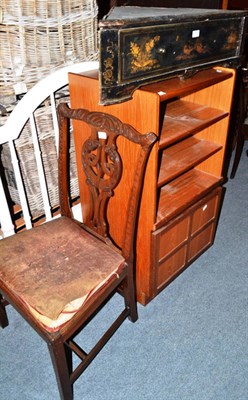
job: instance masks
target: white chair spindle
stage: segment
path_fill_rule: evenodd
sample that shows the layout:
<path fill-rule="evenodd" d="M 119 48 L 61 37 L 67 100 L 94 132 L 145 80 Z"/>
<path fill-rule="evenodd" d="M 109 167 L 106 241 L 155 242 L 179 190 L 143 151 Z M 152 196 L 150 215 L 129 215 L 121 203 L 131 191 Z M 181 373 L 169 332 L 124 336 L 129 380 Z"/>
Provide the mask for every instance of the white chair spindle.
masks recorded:
<path fill-rule="evenodd" d="M 20 169 L 19 163 L 16 152 L 15 146 L 13 141 L 10 141 L 9 144 L 10 151 L 12 163 L 13 166 L 16 183 L 19 195 L 20 203 L 22 209 L 24 221 L 25 223 L 26 229 L 31 229 L 32 227 L 31 216 L 29 210 L 27 199 L 24 186 Z"/>
<path fill-rule="evenodd" d="M 3 185 L 2 181 L 0 176 L 0 197 L 1 201 L 0 212 L 0 227 L 2 234 L 0 237 L 7 237 L 12 235 L 15 233 L 14 226 L 12 222 L 11 215 L 10 213 L 8 204 Z"/>
<path fill-rule="evenodd" d="M 58 151 L 59 133 L 58 120 L 56 108 L 55 95 L 53 92 L 50 96 L 51 108 L 52 112 L 52 116 L 54 132 L 54 137 L 56 149 L 58 155 Z"/>
<path fill-rule="evenodd" d="M 38 173 L 41 192 L 44 208 L 46 219 L 48 221 L 52 219 L 51 207 L 48 195 L 48 190 L 45 175 L 42 158 L 41 153 L 40 146 L 38 138 L 38 134 L 34 116 L 33 112 L 30 116 L 30 123 L 33 142 L 34 148 L 35 157 L 37 165 L 37 169 Z"/>

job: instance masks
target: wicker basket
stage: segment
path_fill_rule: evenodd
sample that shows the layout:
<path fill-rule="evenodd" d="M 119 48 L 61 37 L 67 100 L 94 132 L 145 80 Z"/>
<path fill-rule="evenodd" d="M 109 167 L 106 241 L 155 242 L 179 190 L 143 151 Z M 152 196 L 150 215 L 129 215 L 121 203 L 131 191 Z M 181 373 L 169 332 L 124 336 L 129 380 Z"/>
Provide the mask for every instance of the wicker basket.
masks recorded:
<path fill-rule="evenodd" d="M 52 119 L 52 112 L 48 99 L 44 104 L 35 111 L 35 116 L 42 158 L 46 179 L 51 207 L 55 207 L 59 204 L 58 195 L 58 177 L 57 154 L 53 132 Z M 25 126 L 19 138 L 15 141 L 15 145 L 27 196 L 30 210 L 33 217 L 43 214 L 43 204 L 40 186 L 31 133 L 31 128 L 29 122 Z M 1 154 L 1 161 L 4 168 L 9 195 L 12 201 L 17 204 L 21 204 L 16 184 L 15 177 L 8 144 L 3 144 Z M 79 194 L 78 181 L 77 176 L 74 143 L 71 134 L 70 161 L 70 181 L 71 197 L 76 198 Z M 56 102 L 57 104 L 62 101 L 70 102 L 68 92 L 60 92 Z M 4 123 L 7 117 L 1 117 L 1 123 Z"/>
<path fill-rule="evenodd" d="M 53 71 L 65 65 L 77 62 L 97 59 L 97 17 L 98 9 L 96 0 L 2 0 L 0 4 L 2 18 L 0 22 L 0 103 L 7 105 L 14 101 L 16 94 L 24 93 L 35 83 Z"/>

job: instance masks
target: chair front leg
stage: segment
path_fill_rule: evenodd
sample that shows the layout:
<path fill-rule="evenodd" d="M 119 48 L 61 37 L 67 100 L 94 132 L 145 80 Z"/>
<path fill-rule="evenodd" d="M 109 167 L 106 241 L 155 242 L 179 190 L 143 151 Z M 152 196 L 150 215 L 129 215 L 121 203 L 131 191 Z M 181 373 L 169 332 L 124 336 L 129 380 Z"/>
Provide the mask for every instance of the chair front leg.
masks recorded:
<path fill-rule="evenodd" d="M 0 326 L 3 328 L 7 327 L 9 324 L 9 323 L 6 311 L 6 306 L 8 303 L 3 297 L 0 292 Z"/>
<path fill-rule="evenodd" d="M 61 339 L 49 343 L 48 346 L 50 354 L 52 360 L 55 373 L 60 394 L 61 400 L 73 400 L 73 386 L 70 380 L 70 375 L 72 371 L 72 352 Z"/>

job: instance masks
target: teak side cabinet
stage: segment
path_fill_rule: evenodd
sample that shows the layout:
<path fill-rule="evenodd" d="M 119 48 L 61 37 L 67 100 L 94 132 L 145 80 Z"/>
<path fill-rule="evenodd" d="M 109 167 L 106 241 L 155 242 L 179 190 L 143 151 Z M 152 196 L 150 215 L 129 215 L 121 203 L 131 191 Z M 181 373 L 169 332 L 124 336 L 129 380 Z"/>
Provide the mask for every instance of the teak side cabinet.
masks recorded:
<path fill-rule="evenodd" d="M 137 250 L 136 277 L 138 301 L 144 305 L 150 301 L 173 279 L 213 243 L 219 211 L 223 178 L 222 173 L 235 76 L 235 70 L 218 67 L 201 71 L 184 81 L 177 77 L 144 86 L 134 92 L 131 100 L 118 104 L 106 106 L 99 105 L 99 85 L 97 71 L 88 75 L 69 74 L 69 84 L 72 107 L 80 107 L 99 111 L 103 110 L 120 118 L 123 122 L 131 124 L 142 133 L 152 131 L 158 136 L 158 140 L 153 148 L 149 158 L 142 197 L 137 237 Z M 109 219 L 116 222 L 112 224 L 112 235 L 118 244 L 121 239 L 121 231 L 116 227 L 123 226 L 122 209 L 126 207 L 125 186 L 132 184 L 127 173 L 123 180 L 123 184 L 111 200 Z M 117 144 L 124 155 L 124 163 L 132 167 L 135 156 L 135 150 L 121 142 Z M 80 125 L 76 122 L 74 130 L 77 163 L 81 164 L 80 153 L 83 140 L 89 135 L 84 128 L 84 137 L 80 139 L 78 133 Z M 83 218 L 87 213 L 88 194 L 87 185 L 79 188 L 83 202 Z M 121 206 L 117 209 L 117 200 Z"/>

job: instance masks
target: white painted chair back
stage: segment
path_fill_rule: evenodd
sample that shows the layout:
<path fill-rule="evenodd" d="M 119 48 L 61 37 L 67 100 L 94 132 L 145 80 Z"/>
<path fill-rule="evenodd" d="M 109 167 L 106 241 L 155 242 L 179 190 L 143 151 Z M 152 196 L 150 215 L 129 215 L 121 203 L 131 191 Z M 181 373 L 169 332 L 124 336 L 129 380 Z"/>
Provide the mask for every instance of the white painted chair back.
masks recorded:
<path fill-rule="evenodd" d="M 68 72 L 73 72 L 78 73 L 98 69 L 98 62 L 91 61 L 89 62 L 84 62 L 64 67 L 52 73 L 48 76 L 41 80 L 26 93 L 13 110 L 3 126 L 0 126 L 0 146 L 7 143 L 8 144 L 17 188 L 19 196 L 22 213 L 26 229 L 32 228 L 32 218 L 28 201 L 25 189 L 25 183 L 23 179 L 21 169 L 16 150 L 15 143 L 22 133 L 23 128 L 29 119 L 30 123 L 31 133 L 34 152 L 34 156 L 36 161 L 42 199 L 44 207 L 43 213 L 45 217 L 45 221 L 49 221 L 53 218 L 51 210 L 51 205 L 49 200 L 47 183 L 44 171 L 37 129 L 34 112 L 44 101 L 50 97 L 50 101 L 52 112 L 53 127 L 55 144 L 58 145 L 58 127 L 55 100 L 55 96 L 56 92 L 68 84 Z M 9 207 L 4 185 L 0 174 L 0 238 L 6 237 L 15 234 L 15 228 Z M 75 209 L 75 217 L 81 219 L 81 212 Z"/>

